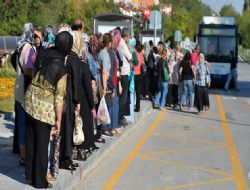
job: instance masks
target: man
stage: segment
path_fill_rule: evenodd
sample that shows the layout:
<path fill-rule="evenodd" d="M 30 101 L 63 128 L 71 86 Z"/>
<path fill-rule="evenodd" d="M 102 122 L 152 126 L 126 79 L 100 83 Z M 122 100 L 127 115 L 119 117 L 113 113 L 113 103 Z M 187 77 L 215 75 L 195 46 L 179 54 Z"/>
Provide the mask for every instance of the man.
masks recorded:
<path fill-rule="evenodd" d="M 238 91 L 239 91 L 238 87 L 237 74 L 237 58 L 235 56 L 233 51 L 230 51 L 231 63 L 230 69 L 230 73 L 228 75 L 227 81 L 224 88 L 225 88 L 225 91 L 228 91 L 229 84 L 231 80 L 232 79 L 233 79 L 235 86 L 235 90 Z"/>
<path fill-rule="evenodd" d="M 122 37 L 118 47 L 118 51 L 120 56 L 123 63 L 121 67 L 120 68 L 120 73 L 121 77 L 120 77 L 122 89 L 122 91 L 120 95 L 119 104 L 119 113 L 120 125 L 123 126 L 127 126 L 128 124 L 128 123 L 124 116 L 126 102 L 128 97 L 129 79 L 131 63 L 132 59 L 132 55 L 130 52 L 126 43 L 128 41 L 130 34 L 130 32 L 128 28 L 124 27 L 121 32 L 121 35 Z"/>
<path fill-rule="evenodd" d="M 192 52 L 192 56 L 191 60 L 193 67 L 198 61 L 198 57 L 200 50 L 199 44 L 196 44 L 195 49 L 194 47 L 194 52 Z"/>
<path fill-rule="evenodd" d="M 83 21 L 79 19 L 75 19 L 72 25 L 72 30 L 74 30 L 84 32 L 84 25 Z"/>

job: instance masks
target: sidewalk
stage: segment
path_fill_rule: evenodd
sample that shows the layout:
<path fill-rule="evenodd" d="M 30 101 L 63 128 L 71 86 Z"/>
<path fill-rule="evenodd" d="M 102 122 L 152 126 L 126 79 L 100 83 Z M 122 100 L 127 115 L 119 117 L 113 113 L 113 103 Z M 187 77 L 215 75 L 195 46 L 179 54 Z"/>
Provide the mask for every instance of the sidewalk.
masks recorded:
<path fill-rule="evenodd" d="M 12 144 L 13 138 L 14 120 L 11 114 L 1 115 L 0 120 L 0 190 L 27 190 L 36 189 L 29 185 L 27 185 L 31 182 L 25 180 L 24 171 L 23 167 L 19 166 L 18 159 L 18 155 L 12 153 Z M 92 171 L 105 157 L 107 155 L 122 141 L 124 140 L 126 136 L 133 132 L 136 128 L 137 124 L 142 120 L 150 113 L 152 106 L 151 102 L 147 101 L 141 101 L 141 110 L 139 113 L 135 113 L 135 122 L 124 129 L 122 136 L 111 139 L 107 139 L 105 144 L 96 143 L 100 149 L 92 154 L 87 160 L 82 162 L 77 162 L 81 165 L 77 170 L 72 173 L 72 175 L 70 171 L 60 169 L 59 174 L 57 181 L 53 182 L 53 190 L 59 190 L 74 189 L 74 187 Z"/>

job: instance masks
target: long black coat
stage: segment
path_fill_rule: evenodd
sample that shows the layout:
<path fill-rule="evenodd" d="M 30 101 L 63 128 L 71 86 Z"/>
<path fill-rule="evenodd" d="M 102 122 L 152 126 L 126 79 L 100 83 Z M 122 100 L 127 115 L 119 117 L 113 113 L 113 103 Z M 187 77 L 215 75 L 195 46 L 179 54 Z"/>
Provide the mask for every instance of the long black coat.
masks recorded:
<path fill-rule="evenodd" d="M 72 145 L 73 147 L 72 141 L 74 125 L 75 112 L 75 108 L 77 103 L 80 103 L 81 98 L 80 97 L 80 88 L 81 84 L 80 79 L 80 60 L 77 54 L 71 51 L 67 59 L 66 65 L 67 73 L 67 82 L 66 93 L 64 110 L 62 118 L 61 133 L 60 153 L 60 157 L 62 161 L 65 160 L 70 160 L 72 155 Z"/>
<path fill-rule="evenodd" d="M 80 114 L 82 118 L 83 124 L 83 129 L 85 140 L 82 145 L 77 146 L 82 149 L 86 149 L 88 150 L 91 148 L 95 147 L 94 131 L 93 118 L 92 114 L 91 112 L 94 107 L 94 101 L 92 89 L 91 84 L 91 73 L 88 64 L 82 63 L 81 61 L 80 68 L 80 85 L 79 89 L 80 95 L 80 101 L 81 105 Z"/>

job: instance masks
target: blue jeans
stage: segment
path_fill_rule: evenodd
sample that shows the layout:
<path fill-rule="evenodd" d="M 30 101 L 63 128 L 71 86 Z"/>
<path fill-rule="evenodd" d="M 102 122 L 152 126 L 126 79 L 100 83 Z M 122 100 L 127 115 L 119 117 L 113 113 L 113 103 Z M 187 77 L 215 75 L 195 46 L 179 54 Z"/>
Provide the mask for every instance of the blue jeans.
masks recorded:
<path fill-rule="evenodd" d="M 191 108 L 192 106 L 192 102 L 193 98 L 192 100 L 193 86 L 193 81 L 191 80 L 183 80 L 182 83 L 182 94 L 181 103 L 182 105 L 185 104 L 187 95 L 189 95 L 189 103 L 188 107 Z"/>
<path fill-rule="evenodd" d="M 168 82 L 160 81 L 158 83 L 158 91 L 155 98 L 155 104 L 160 105 L 160 106 L 162 109 L 165 105 L 166 100 L 166 96 L 168 92 Z"/>

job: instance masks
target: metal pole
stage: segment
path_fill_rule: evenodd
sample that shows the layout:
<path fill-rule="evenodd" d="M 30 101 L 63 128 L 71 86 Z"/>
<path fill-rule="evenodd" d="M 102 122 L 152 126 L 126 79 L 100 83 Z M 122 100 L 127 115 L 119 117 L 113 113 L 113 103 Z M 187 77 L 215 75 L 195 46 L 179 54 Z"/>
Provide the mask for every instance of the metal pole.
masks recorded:
<path fill-rule="evenodd" d="M 131 17 L 131 36 L 134 37 L 134 33 L 133 26 L 134 25 L 133 21 L 133 17 Z"/>
<path fill-rule="evenodd" d="M 156 46 L 156 15 L 154 11 L 154 43 Z"/>

